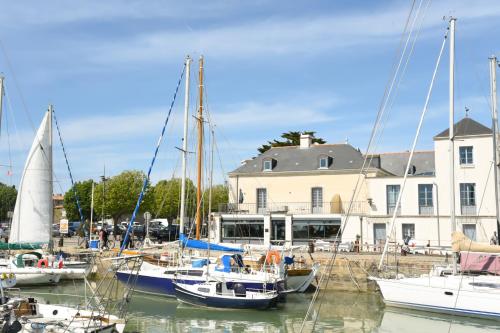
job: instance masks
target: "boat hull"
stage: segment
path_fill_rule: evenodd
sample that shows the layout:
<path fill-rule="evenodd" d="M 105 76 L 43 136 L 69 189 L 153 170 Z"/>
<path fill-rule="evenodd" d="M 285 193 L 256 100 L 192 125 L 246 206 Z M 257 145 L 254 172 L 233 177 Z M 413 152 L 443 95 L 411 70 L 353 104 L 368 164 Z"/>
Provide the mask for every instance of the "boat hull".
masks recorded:
<path fill-rule="evenodd" d="M 500 280 L 498 277 L 484 276 L 466 276 L 462 277 L 458 276 L 437 276 L 433 277 L 428 277 L 397 279 L 372 279 L 377 282 L 385 302 L 388 306 L 405 308 L 440 313 L 500 320 Z"/>
<path fill-rule="evenodd" d="M 259 310 L 267 309 L 276 305 L 277 304 L 278 296 L 272 298 L 260 299 L 250 299 L 243 297 L 240 298 L 236 297 L 217 297 L 201 295 L 196 294 L 176 284 L 174 284 L 176 298 L 180 301 L 191 305 L 214 308 L 225 309 L 261 309 Z"/>

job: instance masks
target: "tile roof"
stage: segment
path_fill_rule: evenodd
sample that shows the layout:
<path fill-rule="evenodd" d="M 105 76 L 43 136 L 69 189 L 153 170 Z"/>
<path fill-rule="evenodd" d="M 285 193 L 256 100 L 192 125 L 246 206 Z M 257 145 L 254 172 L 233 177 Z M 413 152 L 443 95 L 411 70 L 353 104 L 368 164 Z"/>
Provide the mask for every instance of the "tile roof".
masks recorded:
<path fill-rule="evenodd" d="M 454 124 L 454 133 L 456 137 L 463 136 L 488 135 L 493 134 L 491 129 L 472 119 L 467 117 L 466 117 Z M 447 129 L 436 135 L 434 138 L 435 139 L 449 138 L 449 127 Z"/>

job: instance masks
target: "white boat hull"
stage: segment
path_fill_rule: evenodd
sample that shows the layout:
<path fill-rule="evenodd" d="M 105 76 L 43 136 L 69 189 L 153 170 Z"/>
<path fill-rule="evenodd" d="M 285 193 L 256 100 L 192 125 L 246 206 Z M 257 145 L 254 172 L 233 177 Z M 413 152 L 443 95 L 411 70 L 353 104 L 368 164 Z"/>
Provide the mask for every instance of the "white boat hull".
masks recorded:
<path fill-rule="evenodd" d="M 424 276 L 417 278 L 389 279 L 383 279 L 373 278 L 377 283 L 380 288 L 385 303 L 390 306 L 450 314 L 494 319 L 500 321 L 500 277 L 496 276 L 455 276 Z"/>

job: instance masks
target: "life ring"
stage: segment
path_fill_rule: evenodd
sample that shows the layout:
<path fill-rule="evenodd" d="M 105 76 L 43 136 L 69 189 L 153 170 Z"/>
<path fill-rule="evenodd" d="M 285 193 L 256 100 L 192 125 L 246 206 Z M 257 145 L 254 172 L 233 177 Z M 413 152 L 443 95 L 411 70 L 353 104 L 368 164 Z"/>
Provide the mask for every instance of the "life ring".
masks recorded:
<path fill-rule="evenodd" d="M 48 259 L 46 258 L 42 258 L 44 259 L 40 259 L 37 264 L 37 267 L 40 268 L 48 267 Z"/>
<path fill-rule="evenodd" d="M 281 261 L 281 257 L 279 252 L 274 250 L 270 251 L 268 251 L 266 255 L 266 262 L 268 265 L 275 264 L 279 264 Z"/>

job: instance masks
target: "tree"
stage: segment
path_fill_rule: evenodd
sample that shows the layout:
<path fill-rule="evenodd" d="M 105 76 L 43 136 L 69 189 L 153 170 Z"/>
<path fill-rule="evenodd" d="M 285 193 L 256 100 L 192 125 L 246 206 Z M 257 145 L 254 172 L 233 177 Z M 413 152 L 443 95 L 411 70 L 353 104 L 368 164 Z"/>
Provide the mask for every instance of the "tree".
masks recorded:
<path fill-rule="evenodd" d="M 227 204 L 229 197 L 228 188 L 225 186 L 220 184 L 212 187 L 212 197 L 211 212 L 216 212 L 221 204 Z M 205 189 L 203 196 L 203 210 L 207 215 L 209 212 L 209 193 L 210 189 Z"/>
<path fill-rule="evenodd" d="M 90 220 L 92 186 L 93 180 L 86 180 L 81 182 L 77 182 L 65 193 L 64 197 L 64 201 L 63 205 L 66 212 L 67 219 L 71 221 L 80 221 L 80 217 L 75 196 L 75 188 L 79 200 L 80 206 L 82 210 L 84 220 Z"/>
<path fill-rule="evenodd" d="M 308 134 L 312 136 L 312 142 L 322 144 L 326 143 L 325 139 L 319 138 L 315 138 L 314 136 L 316 132 L 314 131 L 306 131 L 302 132 L 294 131 L 290 131 L 282 134 L 281 138 L 286 140 L 278 140 L 268 141 L 268 144 L 264 144 L 257 150 L 261 153 L 265 152 L 273 147 L 290 146 L 295 146 L 300 145 L 300 138 L 301 134 Z"/>
<path fill-rule="evenodd" d="M 0 220 L 8 220 L 8 212 L 12 212 L 14 209 L 17 196 L 17 191 L 14 186 L 10 186 L 0 183 Z"/>
<path fill-rule="evenodd" d="M 128 214 L 130 217 L 135 207 L 145 179 L 145 174 L 141 171 L 131 170 L 133 171 L 124 171 L 120 174 L 110 178 L 104 182 L 100 182 L 95 188 L 94 195 L 94 204 L 96 215 L 102 219 L 107 216 L 111 216 L 116 224 L 122 216 Z M 151 187 L 148 183 L 139 212 L 144 212 L 150 210 L 152 196 L 150 192 Z M 104 203 L 104 217 L 102 216 L 103 201 Z"/>
<path fill-rule="evenodd" d="M 162 180 L 157 183 L 152 190 L 153 196 L 154 198 L 151 207 L 151 213 L 156 217 L 168 218 L 171 222 L 180 215 L 180 205 L 181 183 L 181 179 L 177 178 L 169 180 Z M 186 182 L 186 215 L 190 216 L 194 210 L 195 202 L 196 188 L 191 180 L 187 179 Z"/>

